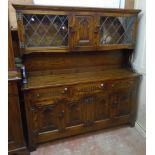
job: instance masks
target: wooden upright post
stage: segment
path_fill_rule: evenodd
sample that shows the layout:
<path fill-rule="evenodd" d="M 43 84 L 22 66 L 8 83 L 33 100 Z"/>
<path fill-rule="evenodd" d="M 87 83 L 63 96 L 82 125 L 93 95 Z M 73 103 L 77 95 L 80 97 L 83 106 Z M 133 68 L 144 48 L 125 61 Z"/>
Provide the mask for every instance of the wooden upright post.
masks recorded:
<path fill-rule="evenodd" d="M 133 9 L 134 7 L 135 0 L 125 0 L 125 9 Z"/>

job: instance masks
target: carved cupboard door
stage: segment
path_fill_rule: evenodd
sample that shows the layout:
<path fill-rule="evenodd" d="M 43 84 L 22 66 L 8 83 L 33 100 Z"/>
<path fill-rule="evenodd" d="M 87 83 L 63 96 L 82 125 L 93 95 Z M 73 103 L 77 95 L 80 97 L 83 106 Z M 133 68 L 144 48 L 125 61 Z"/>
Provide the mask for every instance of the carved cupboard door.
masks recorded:
<path fill-rule="evenodd" d="M 99 121 L 103 120 L 111 118 L 110 117 L 110 108 L 109 99 L 109 95 L 107 94 L 100 93 L 98 94 L 97 95 L 95 107 L 95 121 Z"/>
<path fill-rule="evenodd" d="M 114 91 L 110 98 L 111 102 L 110 100 L 111 106 L 111 112 L 110 110 L 111 117 L 118 117 L 123 116 L 131 114 L 130 113 L 132 98 L 132 93 L 130 89 L 126 90 L 128 89 L 121 89 L 123 90 L 119 90 L 115 92 Z"/>
<path fill-rule="evenodd" d="M 64 99 L 60 99 L 62 100 L 55 101 L 52 105 L 51 103 L 50 105 L 50 101 L 44 101 L 45 102 L 34 104 L 36 105 L 32 106 L 33 123 L 33 130 L 37 132 L 37 133 L 41 133 L 49 131 L 57 132 L 59 131 L 63 131 L 65 128 L 65 114 L 66 110 L 65 109 L 65 105 L 66 103 Z M 49 102 L 49 104 L 47 103 L 48 102 Z"/>
<path fill-rule="evenodd" d="M 93 16 L 89 15 L 85 16 L 76 15 L 78 16 L 73 17 L 75 18 L 74 23 L 75 21 L 74 25 L 75 31 L 75 43 L 74 43 L 75 45 L 73 46 L 78 47 L 92 47 L 93 45 Z"/>
<path fill-rule="evenodd" d="M 82 104 L 79 99 L 79 98 L 74 97 L 74 98 L 67 102 L 69 103 L 66 104 L 67 110 L 66 108 L 67 112 L 66 113 L 67 117 L 66 120 L 67 118 L 66 125 L 68 127 L 70 127 L 82 124 L 83 120 L 82 113 Z"/>
<path fill-rule="evenodd" d="M 83 114 L 84 126 L 92 126 L 94 124 L 95 120 L 95 112 L 94 112 L 96 100 L 96 95 L 90 94 L 88 94 L 84 96 L 81 98 L 83 112 L 81 113 Z"/>

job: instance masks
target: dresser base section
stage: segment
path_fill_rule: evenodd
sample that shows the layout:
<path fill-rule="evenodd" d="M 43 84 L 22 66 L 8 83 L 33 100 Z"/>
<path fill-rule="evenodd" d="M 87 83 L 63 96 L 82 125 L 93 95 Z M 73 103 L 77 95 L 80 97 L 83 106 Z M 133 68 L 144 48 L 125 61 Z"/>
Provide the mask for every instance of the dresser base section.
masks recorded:
<path fill-rule="evenodd" d="M 40 133 L 37 137 L 37 141 L 39 145 L 39 143 L 44 143 L 48 141 L 54 140 L 67 137 L 76 135 L 89 132 L 99 130 L 101 129 L 113 127 L 125 124 L 129 124 L 129 116 L 124 116 L 114 119 L 108 119 L 103 121 L 99 121 L 97 122 L 93 125 L 88 127 L 84 127 L 83 125 L 79 125 L 75 127 L 74 125 L 74 127 L 70 127 L 66 128 L 67 129 L 60 134 L 60 132 L 52 132 L 52 131 Z"/>

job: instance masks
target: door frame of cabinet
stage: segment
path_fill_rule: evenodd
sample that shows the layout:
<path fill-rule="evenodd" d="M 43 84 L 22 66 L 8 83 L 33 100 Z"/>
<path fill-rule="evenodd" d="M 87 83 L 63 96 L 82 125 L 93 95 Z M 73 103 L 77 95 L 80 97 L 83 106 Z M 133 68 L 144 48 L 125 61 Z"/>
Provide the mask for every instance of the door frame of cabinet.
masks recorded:
<path fill-rule="evenodd" d="M 106 50 L 121 49 L 133 49 L 135 45 L 136 39 L 136 35 L 137 23 L 138 25 L 137 20 L 137 16 L 136 14 L 124 13 L 125 14 L 119 13 L 98 13 L 96 19 L 96 26 L 95 28 L 97 32 L 97 37 L 96 37 L 97 39 L 96 44 L 97 42 L 96 47 L 97 45 L 97 50 Z M 135 16 L 135 20 L 133 26 L 132 40 L 132 43 L 130 44 L 105 44 L 101 45 L 100 42 L 99 32 L 100 22 L 100 17 L 105 17 L 103 16 L 114 17 L 128 17 Z"/>
<path fill-rule="evenodd" d="M 73 15 L 72 24 L 73 24 L 72 26 L 75 32 L 74 31 L 73 37 L 74 41 L 73 42 L 73 47 L 75 51 L 94 51 L 96 49 L 95 46 L 95 39 L 94 26 L 95 14 L 91 12 L 75 12 Z M 90 41 L 90 45 L 82 44 L 84 45 L 80 44 L 82 45 L 78 45 L 78 41 L 80 41 L 77 39 L 80 39 L 79 35 L 79 31 L 80 25 L 77 24 L 78 20 L 78 18 L 82 18 L 83 16 L 83 21 L 89 18 L 90 24 L 91 28 L 90 26 L 89 36 L 91 38 L 89 38 L 91 42 Z"/>
<path fill-rule="evenodd" d="M 24 54 L 26 54 L 34 52 L 39 52 L 37 51 L 42 52 L 68 52 L 72 50 L 73 46 L 73 42 L 72 37 L 73 37 L 70 29 L 72 22 L 72 14 L 70 12 L 64 11 L 49 11 L 43 10 L 45 11 L 41 10 L 19 10 L 21 11 L 16 11 L 17 15 L 18 34 L 20 42 L 19 40 L 20 51 L 21 49 L 21 55 Z M 25 34 L 23 20 L 23 14 L 29 14 L 46 15 L 64 15 L 68 16 L 68 46 L 64 47 L 45 47 L 47 46 L 43 47 L 25 47 Z"/>

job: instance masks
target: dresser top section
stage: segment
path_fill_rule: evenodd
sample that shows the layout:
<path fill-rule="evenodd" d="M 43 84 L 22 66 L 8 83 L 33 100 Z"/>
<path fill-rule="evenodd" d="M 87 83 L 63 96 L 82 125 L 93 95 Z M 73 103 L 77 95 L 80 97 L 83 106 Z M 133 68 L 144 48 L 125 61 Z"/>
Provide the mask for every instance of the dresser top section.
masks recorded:
<path fill-rule="evenodd" d="M 132 14 L 137 14 L 142 10 L 130 9 L 124 9 L 108 8 L 101 8 L 85 7 L 75 7 L 75 6 L 73 7 L 69 6 L 71 7 L 67 6 L 53 6 L 37 5 L 27 5 L 17 4 L 13 4 L 13 7 L 17 10 L 47 10 L 51 11 L 49 10 L 56 11 L 74 11 L 72 12 L 79 11 L 87 11 L 91 12 L 89 11 L 97 12 L 101 12 L 105 13 L 103 12 L 110 13 L 117 13 Z"/>

